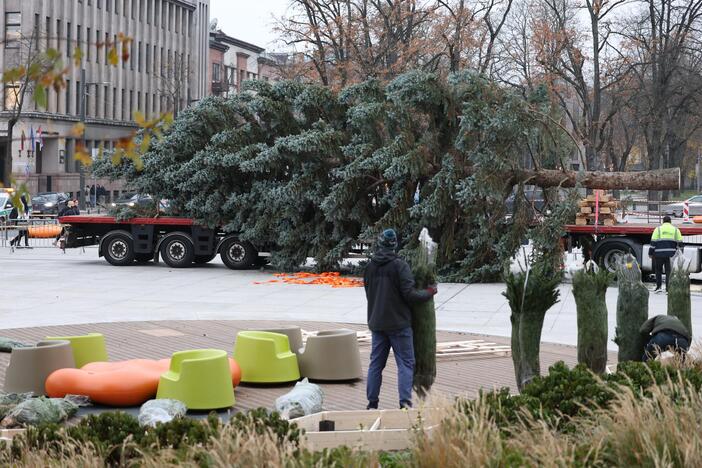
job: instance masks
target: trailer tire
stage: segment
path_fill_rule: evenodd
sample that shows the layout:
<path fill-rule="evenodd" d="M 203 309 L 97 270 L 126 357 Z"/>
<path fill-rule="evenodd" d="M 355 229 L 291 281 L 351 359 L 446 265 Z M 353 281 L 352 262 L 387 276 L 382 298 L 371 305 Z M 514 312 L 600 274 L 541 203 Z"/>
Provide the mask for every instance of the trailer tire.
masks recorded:
<path fill-rule="evenodd" d="M 195 257 L 193 244 L 190 238 L 185 234 L 175 234 L 167 237 L 163 240 L 160 246 L 160 253 L 162 258 L 167 265 L 173 268 L 183 268 L 191 266 Z"/>
<path fill-rule="evenodd" d="M 220 248 L 220 255 L 224 263 L 228 268 L 236 270 L 247 269 L 253 265 L 257 257 L 257 251 L 250 242 L 240 240 L 235 238 L 231 238 L 224 241 Z"/>
<path fill-rule="evenodd" d="M 134 256 L 133 239 L 129 233 L 122 231 L 117 231 L 108 234 L 102 244 L 102 251 L 105 258 L 111 265 L 118 266 L 123 266 L 132 264 L 134 260 Z"/>
<path fill-rule="evenodd" d="M 194 259 L 194 263 L 197 264 L 205 264 L 209 262 L 215 258 L 216 256 L 216 251 L 215 253 L 208 255 L 195 255 Z"/>
<path fill-rule="evenodd" d="M 619 258 L 628 254 L 632 254 L 640 264 L 640 260 L 634 247 L 629 242 L 621 241 L 610 241 L 596 248 L 594 254 L 594 261 L 612 273 L 616 273 L 616 265 Z"/>

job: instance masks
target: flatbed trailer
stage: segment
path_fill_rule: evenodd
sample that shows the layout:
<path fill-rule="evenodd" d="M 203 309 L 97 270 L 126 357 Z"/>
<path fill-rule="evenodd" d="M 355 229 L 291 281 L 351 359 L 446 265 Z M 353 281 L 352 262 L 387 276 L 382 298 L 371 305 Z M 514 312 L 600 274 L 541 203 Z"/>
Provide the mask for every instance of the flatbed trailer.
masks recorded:
<path fill-rule="evenodd" d="M 565 239 L 569 249 L 575 245 L 582 248 L 585 255 L 613 272 L 618 259 L 622 256 L 630 253 L 635 256 L 643 271 L 648 272 L 653 271 L 652 261 L 648 254 L 652 233 L 658 225 L 648 224 L 620 224 L 612 226 L 594 225 L 565 225 L 566 234 Z M 702 224 L 676 224 L 675 226 L 680 229 L 684 242 L 683 254 L 689 261 L 689 272 L 698 273 L 702 271 Z"/>
<path fill-rule="evenodd" d="M 218 228 L 214 229 L 198 225 L 192 219 L 175 217 L 144 218 L 140 217 L 123 220 L 119 220 L 111 216 L 96 216 L 75 215 L 59 217 L 59 222 L 66 226 L 65 248 L 71 248 L 98 245 L 99 256 L 104 257 L 112 265 L 121 266 L 152 261 L 159 262 L 159 257 L 168 265 L 176 269 L 209 262 L 219 254 L 225 265 L 232 269 L 245 269 L 253 267 L 266 256 L 258 251 L 263 246 L 254 246 L 251 242 L 239 239 L 235 233 L 228 233 Z"/>

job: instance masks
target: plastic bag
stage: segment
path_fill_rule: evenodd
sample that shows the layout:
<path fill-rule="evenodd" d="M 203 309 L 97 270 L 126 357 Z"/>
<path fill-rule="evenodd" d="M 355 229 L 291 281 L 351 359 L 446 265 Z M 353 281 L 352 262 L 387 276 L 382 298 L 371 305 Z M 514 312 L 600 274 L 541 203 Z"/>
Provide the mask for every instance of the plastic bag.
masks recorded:
<path fill-rule="evenodd" d="M 11 426 L 18 424 L 25 425 L 36 425 L 44 423 L 58 423 L 68 419 L 77 413 L 79 406 L 68 399 L 38 397 L 26 400 L 20 403 L 8 413 L 2 425 Z"/>
<path fill-rule="evenodd" d="M 146 402 L 141 406 L 138 417 L 139 424 L 142 426 L 150 426 L 155 427 L 157 423 L 165 423 L 170 421 L 177 417 L 185 416 L 187 409 L 186 405 L 181 401 L 173 399 L 154 399 Z"/>
<path fill-rule="evenodd" d="M 276 409 L 284 419 L 291 419 L 320 412 L 322 411 L 324 396 L 323 392 L 320 386 L 309 382 L 306 378 L 296 384 L 294 388 L 289 392 L 276 399 Z"/>

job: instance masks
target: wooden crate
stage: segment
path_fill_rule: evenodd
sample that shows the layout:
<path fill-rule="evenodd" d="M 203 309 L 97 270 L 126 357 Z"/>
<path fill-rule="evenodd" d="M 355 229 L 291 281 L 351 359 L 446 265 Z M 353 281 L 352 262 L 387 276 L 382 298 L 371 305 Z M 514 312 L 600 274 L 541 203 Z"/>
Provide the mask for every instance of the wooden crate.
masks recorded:
<path fill-rule="evenodd" d="M 580 208 L 580 213 L 583 214 L 591 214 L 593 211 L 593 207 L 587 206 Z"/>
<path fill-rule="evenodd" d="M 429 434 L 440 422 L 439 411 L 429 408 L 424 409 L 392 410 L 338 411 L 327 411 L 290 420 L 304 430 L 308 448 L 314 451 L 342 446 L 354 447 L 358 446 L 370 451 L 381 450 L 403 450 L 410 446 L 414 428 L 422 427 Z M 335 431 L 319 431 L 319 421 L 334 421 Z"/>
<path fill-rule="evenodd" d="M 604 207 L 600 207 L 600 214 L 612 214 L 611 208 L 606 206 Z"/>
<path fill-rule="evenodd" d="M 10 441 L 14 438 L 13 437 L 21 434 L 25 432 L 27 430 L 22 428 L 20 429 L 0 429 L 0 441 L 4 440 L 6 441 Z"/>

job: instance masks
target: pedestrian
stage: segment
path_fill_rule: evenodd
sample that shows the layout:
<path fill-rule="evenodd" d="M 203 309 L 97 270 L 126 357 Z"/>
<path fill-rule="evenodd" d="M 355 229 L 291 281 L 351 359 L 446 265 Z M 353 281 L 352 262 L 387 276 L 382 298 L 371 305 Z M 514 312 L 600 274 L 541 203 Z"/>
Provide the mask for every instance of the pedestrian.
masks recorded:
<path fill-rule="evenodd" d="M 657 315 L 647 320 L 640 328 L 640 333 L 649 338 L 642 360 L 647 361 L 653 359 L 662 352 L 668 350 L 684 357 L 690 346 L 691 337 L 690 333 L 682 322 L 677 317 L 668 315 Z"/>
<path fill-rule="evenodd" d="M 435 284 L 424 290 L 416 290 L 413 276 L 408 263 L 396 255 L 398 244 L 396 232 L 392 229 L 385 229 L 378 238 L 376 250 L 364 274 L 364 284 L 367 300 L 367 314 L 368 326 L 372 333 L 372 346 L 367 384 L 368 409 L 377 409 L 382 381 L 382 373 L 387 361 L 390 349 L 393 350 L 398 370 L 398 387 L 400 408 L 412 407 L 412 387 L 415 362 L 410 304 L 428 301 L 438 292 Z"/>
<path fill-rule="evenodd" d="M 21 195 L 20 200 L 22 208 L 21 211 L 16 207 L 12 209 L 9 216 L 10 220 L 14 219 L 19 233 L 10 241 L 10 246 L 19 245 L 23 237 L 24 239 L 24 246 L 29 248 L 28 239 L 28 226 L 24 230 L 20 228 L 20 219 L 24 220 L 28 224 L 29 214 L 29 204 L 26 193 Z"/>
<path fill-rule="evenodd" d="M 678 248 L 682 246 L 682 236 L 680 230 L 672 225 L 670 216 L 664 216 L 663 223 L 654 230 L 651 240 L 651 247 L 648 254 L 653 258 L 654 268 L 656 279 L 656 287 L 654 292 L 660 292 L 662 285 L 662 276 L 663 270 L 665 270 L 666 284 L 666 290 L 667 292 L 671 270 L 671 260 Z"/>
<path fill-rule="evenodd" d="M 66 206 L 59 212 L 58 216 L 59 218 L 65 216 L 79 215 L 80 213 L 77 201 L 73 200 L 69 200 Z M 62 227 L 61 231 L 56 237 L 52 245 L 56 245 L 65 234 L 66 232 L 65 227 Z"/>
<path fill-rule="evenodd" d="M 95 184 L 93 184 L 90 189 L 89 194 L 90 192 L 90 201 L 91 207 L 95 208 L 97 206 L 96 201 L 96 188 Z"/>

